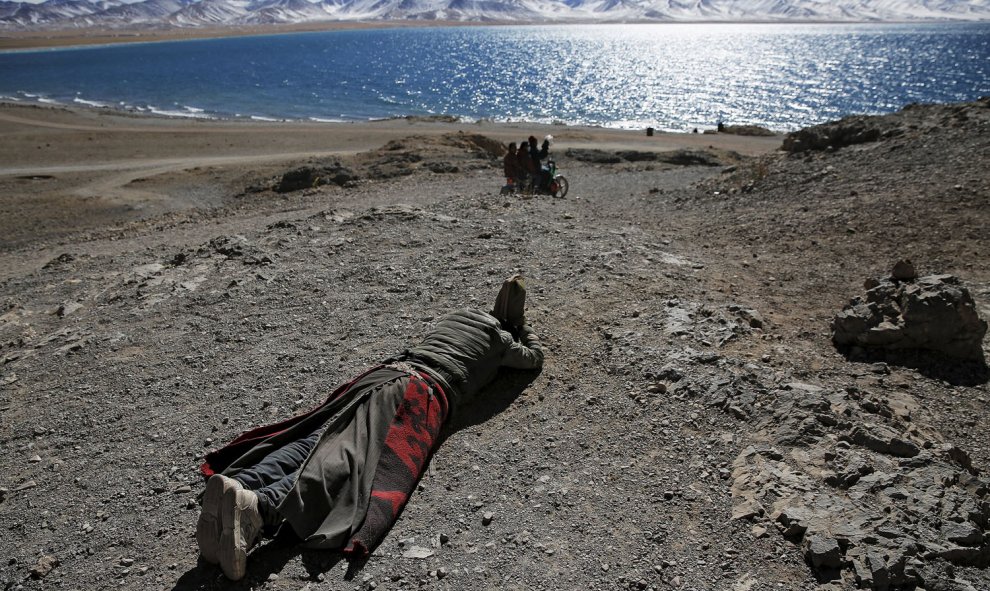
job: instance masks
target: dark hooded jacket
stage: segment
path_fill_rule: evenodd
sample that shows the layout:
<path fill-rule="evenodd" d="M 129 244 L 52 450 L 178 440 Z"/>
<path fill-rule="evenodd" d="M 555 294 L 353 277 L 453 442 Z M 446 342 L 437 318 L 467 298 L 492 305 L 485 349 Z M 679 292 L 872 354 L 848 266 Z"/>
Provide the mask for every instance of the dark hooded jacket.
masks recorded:
<path fill-rule="evenodd" d="M 500 322 L 492 314 L 470 309 L 463 309 L 443 317 L 421 344 L 407 350 L 404 356 L 407 360 L 424 365 L 450 386 L 453 391 L 447 394 L 452 409 L 473 399 L 481 389 L 492 381 L 501 366 L 522 369 L 537 369 L 542 367 L 544 358 L 541 345 L 535 333 L 526 325 L 518 331 L 518 340 L 508 331 L 503 329 Z"/>

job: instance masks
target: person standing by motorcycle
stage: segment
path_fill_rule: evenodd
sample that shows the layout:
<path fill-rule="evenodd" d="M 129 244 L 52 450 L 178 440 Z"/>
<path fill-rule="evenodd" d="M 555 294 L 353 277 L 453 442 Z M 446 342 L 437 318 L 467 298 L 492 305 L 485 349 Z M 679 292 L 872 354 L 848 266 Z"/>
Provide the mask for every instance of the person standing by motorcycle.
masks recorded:
<path fill-rule="evenodd" d="M 507 187 L 521 187 L 523 180 L 517 160 L 517 147 L 515 141 L 508 144 L 508 150 L 503 161 L 504 174 L 507 181 Z"/>
<path fill-rule="evenodd" d="M 545 138 L 542 145 L 542 149 L 537 149 L 537 139 L 533 136 L 529 136 L 528 143 L 529 156 L 533 163 L 534 175 L 533 180 L 534 188 L 539 189 L 545 188 L 548 182 L 547 176 L 542 169 L 541 160 L 548 158 L 550 142 L 549 137 Z"/>
<path fill-rule="evenodd" d="M 536 171 L 538 170 L 529 153 L 528 147 L 528 143 L 524 141 L 518 146 L 518 150 L 516 156 L 517 169 L 520 176 L 519 189 L 520 192 L 531 192 Z"/>

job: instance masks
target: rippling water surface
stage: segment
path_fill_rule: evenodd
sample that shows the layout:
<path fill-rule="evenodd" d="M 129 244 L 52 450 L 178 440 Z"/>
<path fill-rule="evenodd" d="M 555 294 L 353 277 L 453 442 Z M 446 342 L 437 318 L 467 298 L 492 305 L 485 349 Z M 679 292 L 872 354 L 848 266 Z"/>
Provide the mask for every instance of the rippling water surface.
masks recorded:
<path fill-rule="evenodd" d="M 856 113 L 884 113 L 912 102 L 950 102 L 990 95 L 990 23 L 917 25 L 759 25 L 697 24 L 431 28 L 342 31 L 67 49 L 0 53 L 0 96 L 17 99 L 89 104 L 194 117 L 245 117 L 281 119 L 358 120 L 393 116 L 447 114 L 473 119 L 522 120 L 685 131 L 695 127 L 712 127 L 717 120 L 787 130 Z"/>

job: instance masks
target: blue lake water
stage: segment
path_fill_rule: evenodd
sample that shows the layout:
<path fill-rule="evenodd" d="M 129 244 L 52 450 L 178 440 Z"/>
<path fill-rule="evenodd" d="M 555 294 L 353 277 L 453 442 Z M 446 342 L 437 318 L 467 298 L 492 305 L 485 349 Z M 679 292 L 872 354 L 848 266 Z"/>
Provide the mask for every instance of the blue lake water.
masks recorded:
<path fill-rule="evenodd" d="M 911 102 L 953 102 L 990 95 L 990 23 L 906 25 L 768 25 L 694 24 L 423 28 L 340 31 L 0 53 L 0 96 L 10 99 L 89 104 L 194 117 L 355 120 L 411 115 L 455 115 L 470 119 L 518 120 L 686 131 L 696 127 L 712 127 L 717 120 L 789 130 L 854 113 L 889 113 Z"/>

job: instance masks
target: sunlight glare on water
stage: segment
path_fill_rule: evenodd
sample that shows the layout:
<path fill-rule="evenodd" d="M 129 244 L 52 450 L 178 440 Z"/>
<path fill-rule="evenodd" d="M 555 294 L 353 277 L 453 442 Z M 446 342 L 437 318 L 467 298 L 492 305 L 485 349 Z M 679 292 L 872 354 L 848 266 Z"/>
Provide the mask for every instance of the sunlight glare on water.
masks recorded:
<path fill-rule="evenodd" d="M 18 100 L 38 96 L 61 102 L 120 104 L 132 110 L 167 110 L 186 114 L 297 119 L 352 120 L 410 115 L 449 114 L 471 119 L 520 120 L 683 131 L 713 127 L 717 121 L 787 130 L 856 113 L 886 113 L 911 102 L 945 102 L 971 100 L 990 93 L 990 23 L 916 25 L 776 25 L 689 24 L 431 28 L 340 31 L 74 49 L 0 53 L 0 95 Z"/>

